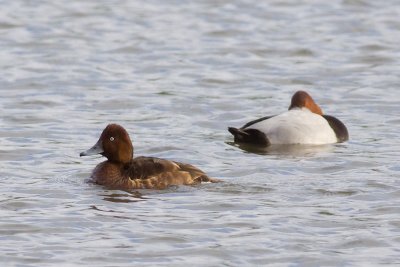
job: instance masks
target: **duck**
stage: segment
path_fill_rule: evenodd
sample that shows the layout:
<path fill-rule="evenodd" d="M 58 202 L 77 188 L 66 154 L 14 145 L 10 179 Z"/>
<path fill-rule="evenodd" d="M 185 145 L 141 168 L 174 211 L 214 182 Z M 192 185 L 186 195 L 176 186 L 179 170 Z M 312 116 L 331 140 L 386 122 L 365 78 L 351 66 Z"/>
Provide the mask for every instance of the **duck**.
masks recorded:
<path fill-rule="evenodd" d="M 120 125 L 112 123 L 106 126 L 95 145 L 86 151 L 80 153 L 80 157 L 100 154 L 108 159 L 98 164 L 92 172 L 90 178 L 94 183 L 105 186 L 109 188 L 126 190 L 137 189 L 156 189 L 161 190 L 173 185 L 194 185 L 203 182 L 218 182 L 219 180 L 210 177 L 204 172 L 193 165 L 159 158 L 142 156 L 134 157 L 132 142 L 127 131 Z"/>
<path fill-rule="evenodd" d="M 232 127 L 228 127 L 228 131 L 234 136 L 234 143 L 245 143 L 265 147 L 273 145 L 293 145 L 297 144 L 312 145 L 318 145 L 338 143 L 347 141 L 350 137 L 347 129 L 343 122 L 333 116 L 323 114 L 321 107 L 317 105 L 308 92 L 304 91 L 296 91 L 292 97 L 290 106 L 288 110 L 278 115 L 263 117 L 249 122 L 239 128 Z"/>

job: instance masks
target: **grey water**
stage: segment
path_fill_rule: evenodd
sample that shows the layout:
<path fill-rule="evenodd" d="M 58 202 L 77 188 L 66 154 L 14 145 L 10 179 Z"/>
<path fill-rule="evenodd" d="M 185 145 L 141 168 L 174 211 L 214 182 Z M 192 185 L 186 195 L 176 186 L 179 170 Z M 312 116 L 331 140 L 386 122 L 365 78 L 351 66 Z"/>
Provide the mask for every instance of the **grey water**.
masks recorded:
<path fill-rule="evenodd" d="M 363 0 L 287 0 L 121 1 L 48 1 L 0 1 L 0 266 L 359 266 L 400 266 L 400 94 L 400 2 Z M 165 191 L 143 190 L 130 192 L 111 190 L 86 182 L 94 166 L 102 161 L 101 157 L 79 158 L 79 153 L 95 143 L 104 127 L 111 122 L 119 123 L 127 129 L 134 143 L 136 155 L 148 155 L 191 163 L 225 182 L 217 184 L 172 187 Z M 325 112 L 340 119 L 347 125 L 350 135 L 349 142 L 333 145 L 249 151 L 233 144 L 226 126 L 240 126 L 250 120 L 287 111 L 291 95 L 297 90 L 307 90 Z"/>

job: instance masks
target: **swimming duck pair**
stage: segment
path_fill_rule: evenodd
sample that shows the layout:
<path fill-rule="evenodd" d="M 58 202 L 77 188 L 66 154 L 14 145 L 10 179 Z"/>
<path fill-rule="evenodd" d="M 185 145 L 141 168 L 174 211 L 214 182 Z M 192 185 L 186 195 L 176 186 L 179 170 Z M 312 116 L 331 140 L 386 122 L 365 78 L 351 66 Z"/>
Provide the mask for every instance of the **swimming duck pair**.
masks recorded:
<path fill-rule="evenodd" d="M 133 146 L 128 133 L 121 125 L 111 124 L 105 128 L 96 144 L 88 150 L 80 154 L 80 156 L 99 154 L 105 156 L 107 160 L 97 165 L 91 174 L 91 178 L 95 183 L 116 189 L 164 189 L 171 185 L 191 185 L 203 182 L 218 182 L 219 180 L 212 178 L 193 165 L 152 157 L 133 157 Z M 321 109 L 314 101 L 308 93 L 303 91 L 298 91 L 293 96 L 289 110 L 279 115 L 265 117 L 249 122 L 240 128 L 228 127 L 229 132 L 234 135 L 234 141 L 240 143 L 249 143 L 261 146 L 289 144 L 308 144 L 313 145 L 328 144 L 346 141 L 349 136 L 346 126 L 335 117 L 323 114 Z"/>

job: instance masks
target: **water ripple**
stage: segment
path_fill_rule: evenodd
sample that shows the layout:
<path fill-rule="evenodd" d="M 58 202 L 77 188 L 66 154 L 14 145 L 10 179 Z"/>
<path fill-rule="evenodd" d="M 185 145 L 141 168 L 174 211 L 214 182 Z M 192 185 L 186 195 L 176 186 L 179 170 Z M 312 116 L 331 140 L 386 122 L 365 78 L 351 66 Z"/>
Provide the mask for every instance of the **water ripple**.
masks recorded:
<path fill-rule="evenodd" d="M 31 266 L 77 265 L 126 266 L 138 265 L 177 266 L 251 266 L 272 265 L 329 266 L 398 265 L 400 184 L 398 180 L 400 147 L 397 143 L 399 132 L 398 105 L 399 71 L 398 32 L 400 28 L 398 3 L 394 1 L 349 0 L 327 1 L 202 1 L 184 3 L 180 1 L 127 1 L 117 4 L 112 1 L 39 1 L 16 0 L 7 2 L 0 11 L 1 78 L 0 157 L 1 262 L 6 265 Z M 137 155 L 151 155 L 195 164 L 224 183 L 176 187 L 161 191 L 142 190 L 129 192 L 107 189 L 87 182 L 90 172 L 102 158 L 79 159 L 79 153 L 95 143 L 101 130 L 110 122 L 122 123 L 131 134 Z M 338 116 L 348 126 L 351 140 L 345 143 L 318 147 L 296 146 L 261 149 L 233 144 L 226 126 L 239 126 L 252 119 L 286 111 L 293 92 L 300 89 L 309 91 L 327 114 Z"/>

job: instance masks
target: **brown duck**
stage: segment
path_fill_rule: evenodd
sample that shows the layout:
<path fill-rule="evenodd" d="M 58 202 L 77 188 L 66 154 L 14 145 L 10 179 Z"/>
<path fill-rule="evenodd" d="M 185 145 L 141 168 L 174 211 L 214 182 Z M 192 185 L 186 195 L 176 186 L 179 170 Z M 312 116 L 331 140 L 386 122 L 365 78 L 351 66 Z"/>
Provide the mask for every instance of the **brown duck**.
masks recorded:
<path fill-rule="evenodd" d="M 201 170 L 189 164 L 172 161 L 153 157 L 133 157 L 133 146 L 130 138 L 126 130 L 121 126 L 117 124 L 109 124 L 103 131 L 99 139 L 95 145 L 87 151 L 80 153 L 80 156 L 85 156 L 99 154 L 105 156 L 107 160 L 97 165 L 91 174 L 91 178 L 95 183 L 115 189 L 121 189 L 125 190 L 134 189 L 164 189 L 171 185 L 191 185 L 203 182 L 218 182 L 218 180 L 210 178 Z"/>

